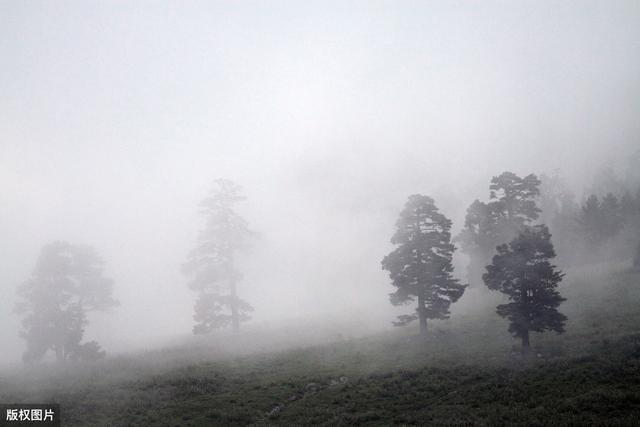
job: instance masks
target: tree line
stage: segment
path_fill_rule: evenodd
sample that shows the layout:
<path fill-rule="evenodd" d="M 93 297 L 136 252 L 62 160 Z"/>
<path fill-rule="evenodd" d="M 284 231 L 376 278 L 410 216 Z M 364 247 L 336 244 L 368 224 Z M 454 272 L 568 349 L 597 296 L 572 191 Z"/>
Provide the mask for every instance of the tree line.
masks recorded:
<path fill-rule="evenodd" d="M 427 320 L 449 318 L 451 305 L 458 301 L 468 287 L 485 285 L 488 289 L 506 294 L 510 302 L 496 306 L 496 314 L 509 320 L 509 331 L 521 341 L 525 353 L 529 347 L 529 333 L 550 330 L 563 333 L 566 317 L 557 309 L 564 300 L 557 289 L 564 273 L 551 262 L 557 255 L 551 237 L 560 242 L 559 258 L 565 266 L 586 258 L 590 263 L 606 249 L 614 258 L 629 259 L 631 241 L 635 246 L 634 263 L 640 269 L 640 187 L 634 195 L 628 188 L 619 197 L 610 191 L 603 196 L 591 195 L 579 207 L 558 176 L 518 176 L 510 171 L 491 178 L 487 202 L 476 200 L 469 206 L 461 232 L 453 238 L 451 234 L 452 221 L 439 211 L 433 199 L 421 194 L 411 195 L 400 213 L 391 242 L 395 247 L 382 261 L 382 268 L 387 271 L 395 291 L 389 295 L 392 305 L 416 304 L 415 312 L 398 316 L 394 324 L 400 327 L 418 320 L 421 335 L 427 334 Z M 113 296 L 113 281 L 105 276 L 103 260 L 92 247 L 57 241 L 43 246 L 30 278 L 18 287 L 19 302 L 14 310 L 22 316 L 21 337 L 27 342 L 23 360 L 28 363 L 40 361 L 51 350 L 58 361 L 90 361 L 104 357 L 105 353 L 96 341 L 82 342 L 89 313 L 99 311 L 109 311 L 119 304 Z M 230 180 L 219 179 L 199 206 L 205 224 L 181 269 L 187 280 L 188 288 L 196 294 L 193 334 L 207 334 L 218 328 L 230 327 L 235 334 L 239 332 L 241 323 L 249 320 L 253 308 L 237 291 L 243 277 L 237 263 L 238 257 L 252 245 L 256 235 L 237 211 L 237 204 L 245 200 L 240 186 Z M 457 243 L 468 258 L 467 285 L 455 278 L 452 260 Z"/>

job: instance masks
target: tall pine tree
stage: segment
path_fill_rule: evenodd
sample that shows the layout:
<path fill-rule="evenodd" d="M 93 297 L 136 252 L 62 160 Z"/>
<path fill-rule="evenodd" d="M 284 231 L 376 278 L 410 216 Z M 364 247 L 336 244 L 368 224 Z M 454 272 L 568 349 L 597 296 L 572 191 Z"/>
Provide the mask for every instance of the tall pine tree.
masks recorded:
<path fill-rule="evenodd" d="M 498 246 L 492 264 L 486 267 L 487 272 L 483 276 L 483 280 L 489 288 L 503 293 L 509 297 L 510 302 L 497 306 L 497 312 L 500 316 L 508 318 L 510 322 L 509 331 L 515 336 L 522 339 L 523 352 L 527 352 L 530 346 L 529 333 L 550 330 L 563 333 L 566 317 L 556 309 L 565 300 L 559 293 L 557 288 L 563 277 L 563 273 L 559 271 L 549 262 L 555 255 L 550 233 L 545 225 L 524 228 L 510 243 Z"/>
<path fill-rule="evenodd" d="M 398 289 L 390 295 L 390 302 L 395 305 L 407 304 L 417 299 L 417 308 L 414 314 L 398 316 L 398 321 L 393 323 L 397 326 L 405 325 L 419 318 L 421 336 L 427 333 L 427 319 L 448 319 L 450 304 L 458 300 L 462 295 L 466 285 L 461 285 L 458 280 L 453 278 L 452 258 L 455 248 L 451 241 L 450 229 L 451 221 L 438 211 L 433 199 L 427 196 L 417 194 L 410 196 L 396 223 L 397 230 L 390 241 L 398 247 L 382 260 L 382 268 L 388 271 L 393 285 Z"/>
<path fill-rule="evenodd" d="M 535 200 L 539 195 L 540 180 L 533 173 L 522 178 L 511 172 L 506 171 L 499 175 L 492 178 L 490 184 L 490 201 L 486 203 L 475 200 L 468 209 L 465 221 L 465 226 L 456 239 L 461 243 L 462 249 L 470 258 L 468 273 L 469 280 L 472 285 L 481 281 L 484 267 L 495 253 L 496 246 L 510 241 L 522 228 L 536 220 L 539 216 L 540 210 L 536 205 Z"/>
<path fill-rule="evenodd" d="M 234 209 L 235 204 L 246 199 L 241 194 L 241 187 L 229 180 L 219 179 L 214 182 L 215 187 L 207 198 L 200 203 L 201 212 L 206 218 L 205 228 L 200 232 L 196 247 L 190 253 L 187 261 L 183 266 L 183 273 L 191 278 L 188 284 L 190 288 L 198 293 L 194 317 L 196 324 L 193 329 L 194 334 L 210 333 L 214 329 L 231 325 L 234 334 L 239 332 L 240 322 L 248 320 L 253 309 L 250 304 L 238 296 L 237 285 L 242 276 L 236 266 L 236 255 L 249 247 L 254 234 L 249 230 L 247 222 Z"/>

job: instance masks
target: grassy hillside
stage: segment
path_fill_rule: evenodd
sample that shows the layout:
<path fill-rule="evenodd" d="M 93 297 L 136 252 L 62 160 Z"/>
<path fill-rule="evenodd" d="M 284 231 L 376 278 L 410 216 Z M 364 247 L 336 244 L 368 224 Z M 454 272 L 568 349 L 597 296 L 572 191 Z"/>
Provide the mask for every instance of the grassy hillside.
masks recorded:
<path fill-rule="evenodd" d="M 426 342 L 416 340 L 411 329 L 296 348 L 284 345 L 280 350 L 244 352 L 246 340 L 202 342 L 106 360 L 94 365 L 70 366 L 44 373 L 31 370 L 0 375 L 0 402 L 59 402 L 63 409 L 63 425 L 167 425 L 172 426 L 241 425 L 298 425 L 303 424 L 336 425 L 500 425 L 637 425 L 640 414 L 640 274 L 619 267 L 614 273 L 604 273 L 595 268 L 570 270 L 562 290 L 568 301 L 560 309 L 570 318 L 565 335 L 546 334 L 533 337 L 534 357 L 525 360 L 516 352 L 517 344 L 506 332 L 506 323 L 487 309 L 483 315 L 459 315 L 446 322 L 435 323 Z"/>

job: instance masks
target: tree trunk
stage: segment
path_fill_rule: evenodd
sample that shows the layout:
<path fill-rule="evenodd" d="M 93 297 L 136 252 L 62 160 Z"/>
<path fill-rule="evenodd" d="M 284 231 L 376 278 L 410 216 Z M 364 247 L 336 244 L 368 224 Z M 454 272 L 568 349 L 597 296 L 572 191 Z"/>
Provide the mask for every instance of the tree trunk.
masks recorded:
<path fill-rule="evenodd" d="M 237 304 L 237 300 L 236 285 L 235 280 L 233 277 L 230 281 L 230 293 L 232 297 L 231 303 L 230 305 L 232 321 L 232 330 L 234 334 L 238 334 L 240 329 L 239 320 L 239 316 Z"/>
<path fill-rule="evenodd" d="M 420 335 L 424 337 L 427 333 L 427 319 L 426 314 L 424 297 L 421 295 L 419 295 L 418 300 L 418 310 L 420 326 Z"/>
<path fill-rule="evenodd" d="M 527 354 L 531 351 L 530 350 L 529 331 L 527 330 L 522 336 L 522 352 L 523 354 Z"/>

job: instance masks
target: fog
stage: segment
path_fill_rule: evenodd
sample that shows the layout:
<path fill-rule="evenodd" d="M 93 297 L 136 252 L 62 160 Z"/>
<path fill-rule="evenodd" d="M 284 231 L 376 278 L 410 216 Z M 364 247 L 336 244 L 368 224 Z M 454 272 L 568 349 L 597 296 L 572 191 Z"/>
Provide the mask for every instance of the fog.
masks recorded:
<path fill-rule="evenodd" d="M 395 219 L 410 193 L 430 194 L 459 231 L 467 206 L 476 198 L 487 199 L 489 178 L 506 170 L 521 174 L 561 171 L 579 197 L 603 164 L 622 169 L 640 141 L 640 2 L 623 2 L 196 2 L 7 2 L 0 3 L 0 305 L 0 362 L 17 362 L 24 349 L 19 317 L 13 313 L 17 286 L 29 277 L 41 247 L 54 239 L 93 245 L 106 261 L 106 275 L 115 280 L 114 296 L 121 302 L 111 313 L 92 316 L 86 336 L 99 342 L 109 353 L 145 348 L 191 333 L 194 296 L 179 270 L 203 225 L 197 206 L 216 178 L 229 178 L 243 186 L 246 197 L 239 210 L 260 237 L 240 262 L 245 275 L 239 290 L 255 308 L 251 323 L 262 327 L 305 319 L 360 322 L 370 328 L 388 329 L 398 309 L 389 304 L 390 283 L 379 262 L 389 250 Z M 455 273 L 464 279 L 464 267 Z"/>

